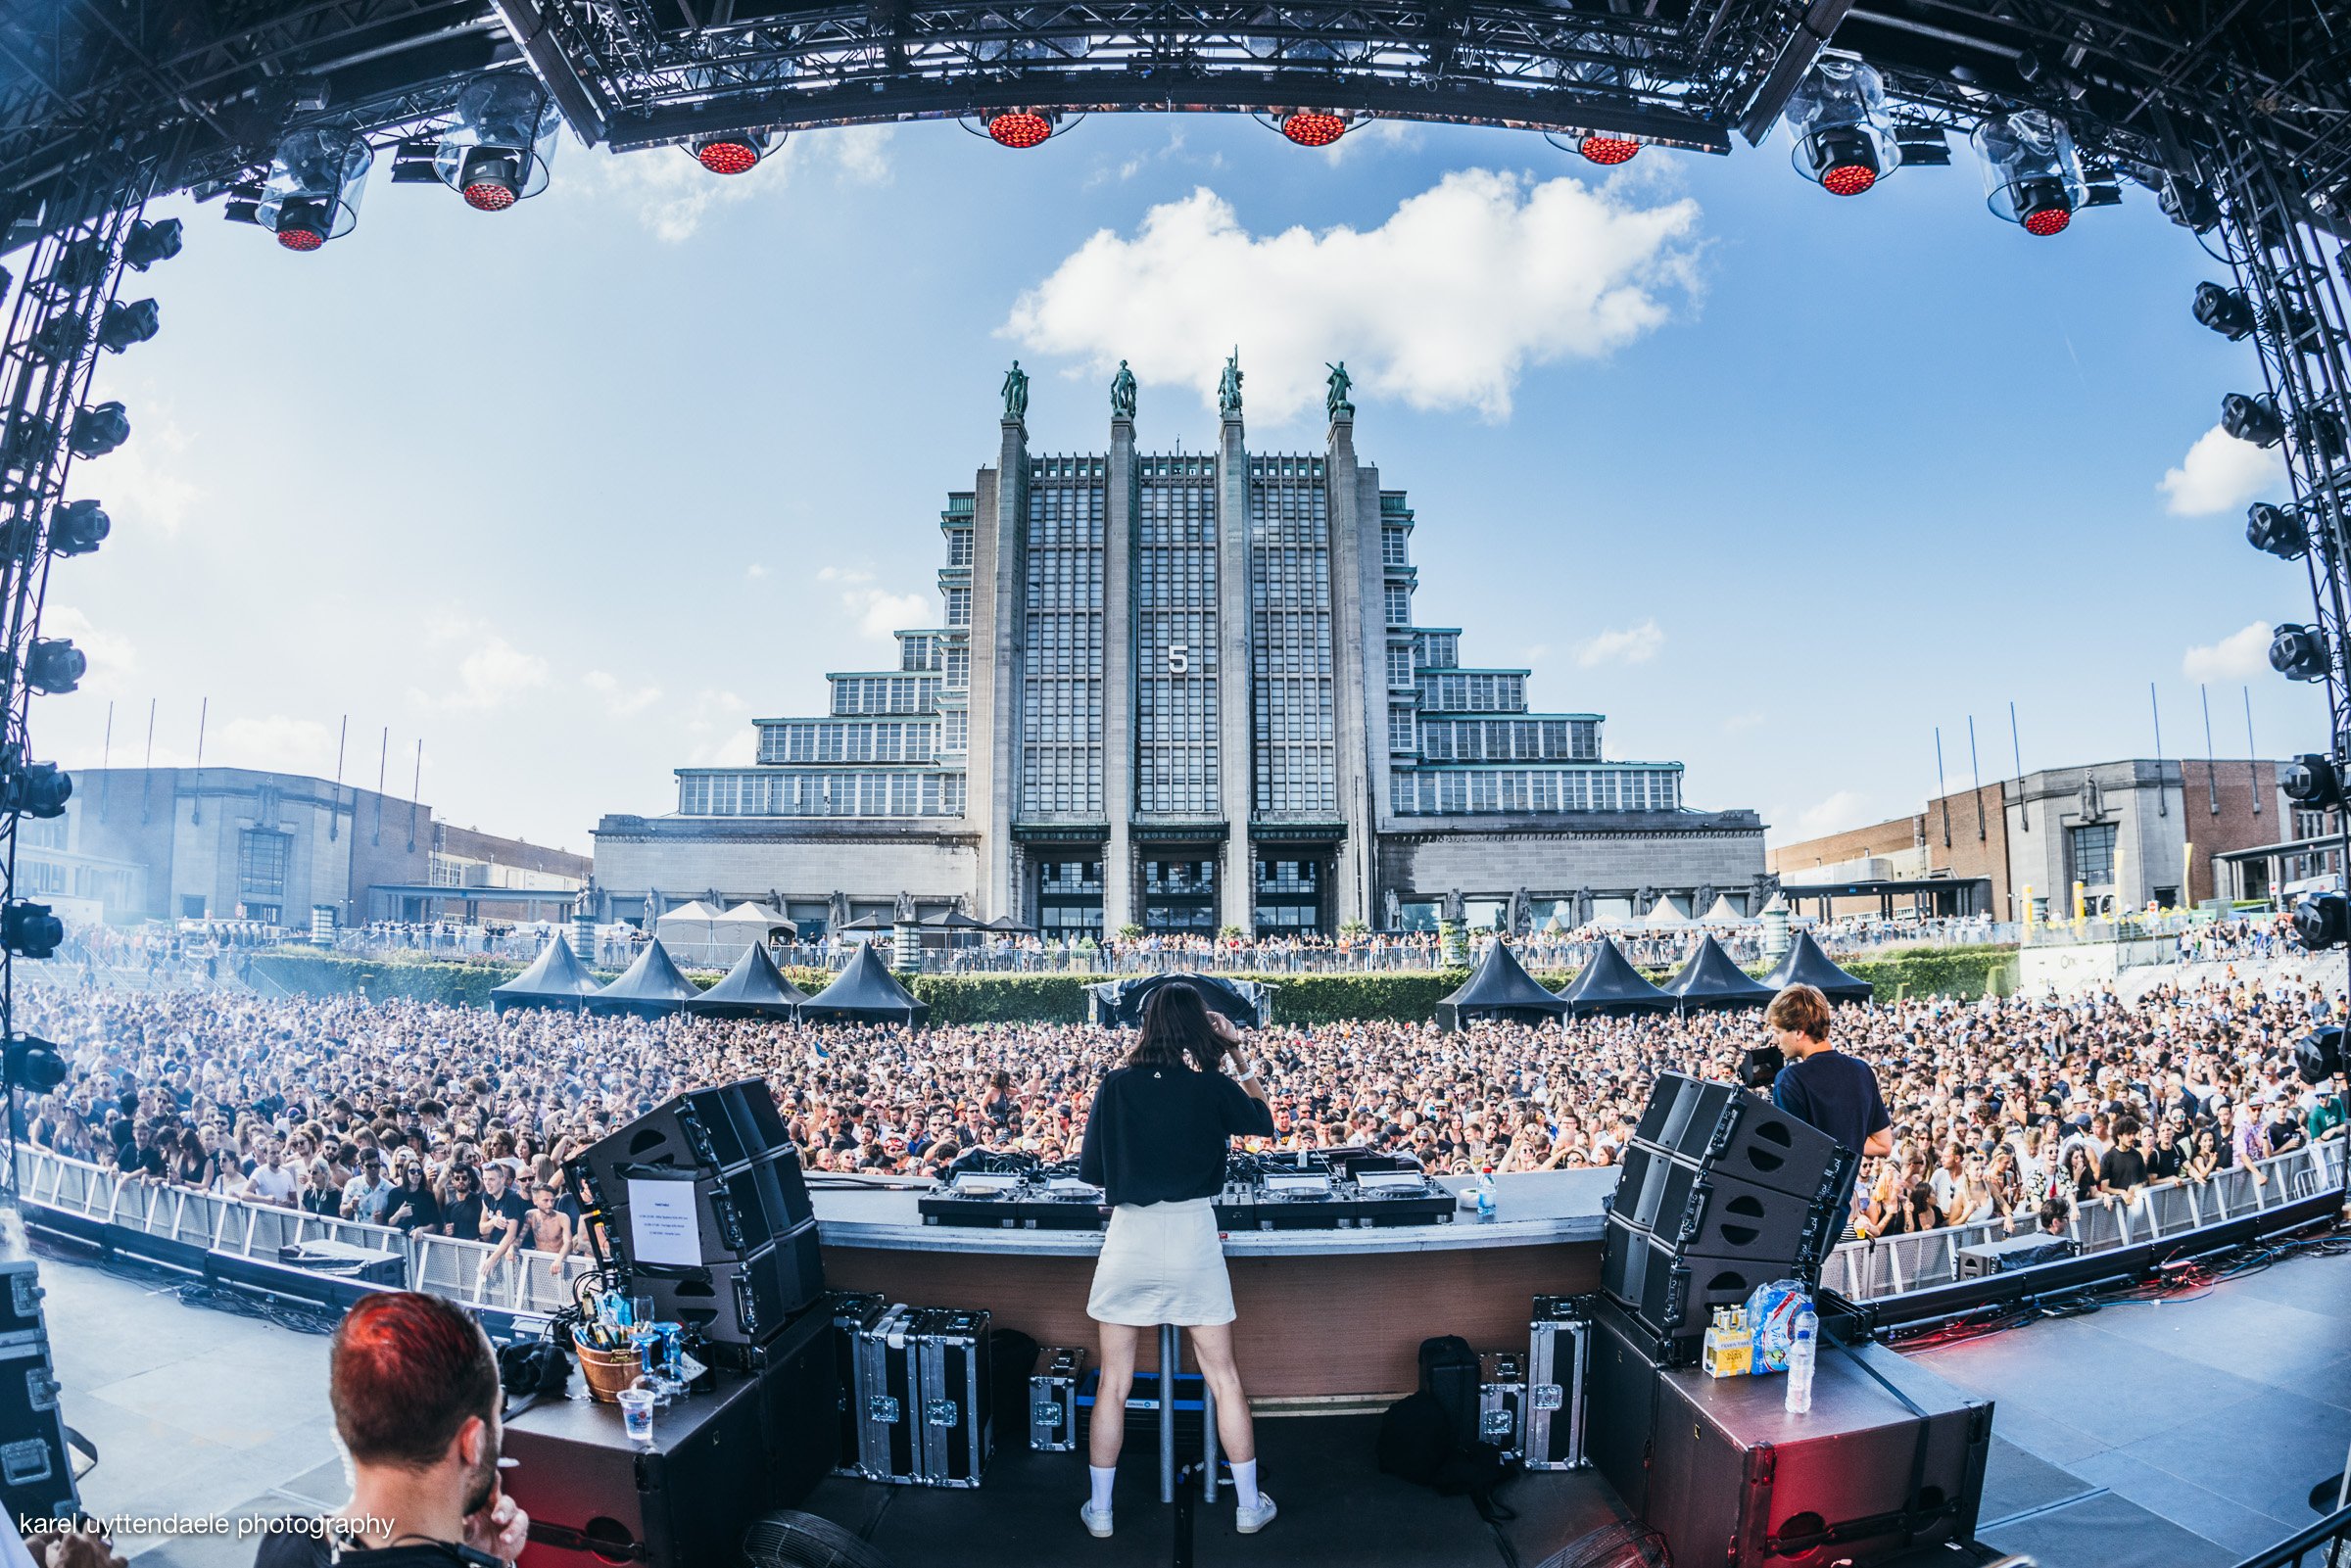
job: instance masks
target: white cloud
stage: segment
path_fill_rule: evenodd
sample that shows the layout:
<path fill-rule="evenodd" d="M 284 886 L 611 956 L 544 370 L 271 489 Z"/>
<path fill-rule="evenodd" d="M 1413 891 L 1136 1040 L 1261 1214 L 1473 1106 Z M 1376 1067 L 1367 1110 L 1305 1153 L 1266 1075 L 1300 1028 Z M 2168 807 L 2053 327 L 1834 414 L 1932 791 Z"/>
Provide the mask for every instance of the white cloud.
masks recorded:
<path fill-rule="evenodd" d="M 1578 643 L 1575 656 L 1578 667 L 1591 668 L 1609 663 L 1640 664 L 1653 659 L 1665 641 L 1665 636 L 1653 617 L 1636 627 L 1605 631 Z"/>
<path fill-rule="evenodd" d="M 1759 728 L 1767 721 L 1767 715 L 1761 711 L 1755 710 L 1730 716 L 1722 721 L 1721 728 L 1725 734 L 1740 734 Z"/>
<path fill-rule="evenodd" d="M 825 583 L 863 584 L 873 582 L 873 574 L 868 571 L 831 566 L 825 566 L 816 572 L 816 580 Z"/>
<path fill-rule="evenodd" d="M 1321 156 L 1334 166 L 1345 161 L 1364 155 L 1396 150 L 1414 150 L 1420 146 L 1422 138 L 1418 126 L 1409 121 L 1376 119 L 1356 126 L 1340 139 L 1321 150 Z"/>
<path fill-rule="evenodd" d="M 87 659 L 87 668 L 77 689 L 113 697 L 123 694 L 125 680 L 138 665 L 136 647 L 124 635 L 98 627 L 79 609 L 52 602 L 41 613 L 39 632 L 46 639 L 70 639 Z"/>
<path fill-rule="evenodd" d="M 2269 671 L 2268 654 L 2274 628 L 2265 621 L 2257 621 L 2211 644 L 2189 646 L 2183 659 L 2183 675 L 2196 682 L 2241 681 Z"/>
<path fill-rule="evenodd" d="M 203 488 L 187 477 L 194 442 L 170 416 L 168 404 L 158 404 L 150 394 L 134 404 L 136 439 L 105 457 L 76 466 L 71 497 L 88 495 L 100 498 L 114 526 L 114 540 L 119 548 L 126 532 L 171 536 L 178 534 L 197 505 L 208 498 Z"/>
<path fill-rule="evenodd" d="M 835 156 L 842 177 L 859 183 L 877 185 L 889 183 L 893 172 L 889 158 L 889 146 L 896 128 L 886 123 L 839 128 L 818 133 Z"/>
<path fill-rule="evenodd" d="M 876 589 L 852 589 L 841 595 L 843 606 L 856 618 L 860 631 L 870 639 L 888 640 L 894 630 L 926 625 L 936 618 L 932 602 L 918 594 L 891 594 Z"/>
<path fill-rule="evenodd" d="M 2281 450 L 2261 448 L 2231 436 L 2217 424 L 2197 439 L 2179 465 L 2169 469 L 2157 487 L 2167 498 L 2166 510 L 2176 516 L 2205 516 L 2233 510 L 2285 485 L 2285 471 Z"/>
<path fill-rule="evenodd" d="M 750 563 L 746 568 L 746 577 L 752 580 L 763 579 L 769 575 L 768 570 L 762 563 Z"/>
<path fill-rule="evenodd" d="M 649 684 L 633 689 L 626 689 L 617 678 L 604 671 L 590 671 L 583 678 L 583 684 L 601 698 L 607 714 L 616 718 L 627 718 L 644 711 L 659 699 L 662 693 L 659 688 Z"/>
<path fill-rule="evenodd" d="M 337 730 L 317 722 L 273 715 L 260 718 L 242 717 L 218 725 L 207 742 L 206 761 L 222 765 L 331 777 L 334 771 Z"/>
<path fill-rule="evenodd" d="M 1249 412 L 1276 423 L 1319 404 L 1326 360 L 1347 360 L 1358 398 L 1392 398 L 1419 408 L 1470 407 L 1493 419 L 1509 415 L 1514 384 L 1529 365 L 1605 355 L 1667 320 L 1669 300 L 1692 293 L 1698 205 L 1687 198 L 1642 208 L 1626 180 L 1587 183 L 1476 169 L 1454 173 L 1402 203 L 1378 228 L 1251 234 L 1228 202 L 1204 186 L 1183 200 L 1151 208 L 1131 238 L 1107 229 L 1095 234 L 1016 302 L 1001 332 L 1034 353 L 1076 357 L 1075 374 L 1108 374 L 1124 356 L 1143 384 L 1192 388 L 1212 409 L 1223 353 L 1238 342 Z"/>
<path fill-rule="evenodd" d="M 753 764 L 756 760 L 756 732 L 747 722 L 750 704 L 732 690 L 704 689 L 688 704 L 685 730 L 697 738 L 689 750 L 688 763 L 692 766 L 733 766 Z"/>
<path fill-rule="evenodd" d="M 803 168 L 827 163 L 844 178 L 862 184 L 886 184 L 892 173 L 888 151 L 893 128 L 868 125 L 791 136 L 743 175 L 721 176 L 702 168 L 684 149 L 658 148 L 614 155 L 573 149 L 565 177 L 575 179 L 601 200 L 619 203 L 660 241 L 678 245 L 694 237 L 714 208 L 741 204 L 762 194 L 778 192 Z"/>
<path fill-rule="evenodd" d="M 456 689 L 437 696 L 412 687 L 408 694 L 412 703 L 453 710 L 485 711 L 498 708 L 523 692 L 547 685 L 552 674 L 548 660 L 515 647 L 502 637 L 490 636 L 479 642 L 457 665 Z"/>
<path fill-rule="evenodd" d="M 1798 813 L 1793 825 L 1793 835 L 1799 839 L 1817 837 L 1862 825 L 1866 816 L 1867 798 L 1854 790 L 1839 790 L 1813 805 Z"/>

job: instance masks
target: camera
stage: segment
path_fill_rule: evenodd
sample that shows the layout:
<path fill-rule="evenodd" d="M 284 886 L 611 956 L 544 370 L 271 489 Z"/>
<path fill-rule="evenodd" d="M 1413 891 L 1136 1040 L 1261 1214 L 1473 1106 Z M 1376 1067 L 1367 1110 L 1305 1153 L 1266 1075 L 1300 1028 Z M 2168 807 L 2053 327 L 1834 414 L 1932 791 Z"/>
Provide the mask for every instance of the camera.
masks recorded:
<path fill-rule="evenodd" d="M 1748 1049 L 1743 1055 L 1739 1077 L 1744 1086 L 1756 1090 L 1768 1090 L 1787 1061 L 1782 1050 L 1775 1042 Z"/>

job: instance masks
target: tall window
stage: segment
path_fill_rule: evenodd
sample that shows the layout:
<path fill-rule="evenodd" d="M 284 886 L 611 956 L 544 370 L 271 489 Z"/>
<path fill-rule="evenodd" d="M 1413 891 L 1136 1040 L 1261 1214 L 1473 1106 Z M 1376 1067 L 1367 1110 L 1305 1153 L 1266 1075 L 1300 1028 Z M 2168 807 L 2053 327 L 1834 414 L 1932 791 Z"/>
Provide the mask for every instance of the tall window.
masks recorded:
<path fill-rule="evenodd" d="M 1033 485 L 1029 496 L 1025 595 L 1026 639 L 1021 675 L 1021 813 L 1027 817 L 1098 816 L 1102 813 L 1103 749 L 1102 613 L 1104 490 L 1089 482 Z"/>
<path fill-rule="evenodd" d="M 282 898 L 285 892 L 292 840 L 291 834 L 267 829 L 253 829 L 240 832 L 238 851 L 239 887 L 242 894 L 265 898 Z"/>
<path fill-rule="evenodd" d="M 1382 532 L 1382 566 L 1401 567 L 1408 565 L 1407 532 L 1400 528 L 1384 528 Z"/>
<path fill-rule="evenodd" d="M 1405 626 L 1411 623 L 1411 590 L 1403 585 L 1390 585 L 1385 588 L 1385 622 L 1391 626 Z"/>
<path fill-rule="evenodd" d="M 2111 885 L 2115 880 L 2116 823 L 2079 826 L 2068 831 L 2074 879 L 2089 886 Z"/>
<path fill-rule="evenodd" d="M 1283 482 L 1262 481 L 1250 487 L 1249 543 L 1252 701 L 1254 727 L 1253 798 L 1256 811 L 1276 815 L 1326 814 L 1336 811 L 1334 689 L 1326 493 L 1319 483 L 1302 482 L 1303 463 L 1282 460 Z"/>

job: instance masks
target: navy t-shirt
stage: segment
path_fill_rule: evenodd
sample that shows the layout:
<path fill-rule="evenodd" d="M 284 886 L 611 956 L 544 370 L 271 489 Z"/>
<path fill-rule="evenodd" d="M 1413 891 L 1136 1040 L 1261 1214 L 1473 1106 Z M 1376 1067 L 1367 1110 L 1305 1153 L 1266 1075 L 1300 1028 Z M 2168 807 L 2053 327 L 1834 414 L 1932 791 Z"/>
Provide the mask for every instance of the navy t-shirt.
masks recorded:
<path fill-rule="evenodd" d="M 1787 1064 L 1774 1080 L 1773 1097 L 1775 1105 L 1858 1155 L 1871 1135 L 1892 1125 L 1874 1071 L 1866 1064 L 1831 1048 Z"/>

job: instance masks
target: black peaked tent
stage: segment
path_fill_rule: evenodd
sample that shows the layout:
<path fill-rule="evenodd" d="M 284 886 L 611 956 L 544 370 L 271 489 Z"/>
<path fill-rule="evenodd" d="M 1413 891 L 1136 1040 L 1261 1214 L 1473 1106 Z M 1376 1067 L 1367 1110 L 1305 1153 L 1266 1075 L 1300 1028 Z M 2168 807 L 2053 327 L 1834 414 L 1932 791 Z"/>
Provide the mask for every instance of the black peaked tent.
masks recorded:
<path fill-rule="evenodd" d="M 700 1016 L 792 1020 L 808 997 L 786 978 L 763 944 L 754 944 L 744 952 L 724 978 L 688 1002 L 688 1010 Z"/>
<path fill-rule="evenodd" d="M 1556 1020 L 1569 1011 L 1569 1004 L 1535 980 L 1525 970 L 1508 944 L 1498 940 L 1490 944 L 1466 982 L 1435 1005 L 1435 1018 L 1442 1028 L 1452 1031 L 1479 1019 L 1539 1024 Z"/>
<path fill-rule="evenodd" d="M 1796 932 L 1793 945 L 1777 967 L 1761 982 L 1775 991 L 1795 983 L 1807 983 L 1821 990 L 1831 1002 L 1871 1002 L 1875 987 L 1844 971 L 1831 960 L 1807 932 Z"/>
<path fill-rule="evenodd" d="M 1105 1027 L 1138 1028 L 1151 998 L 1168 983 L 1183 983 L 1195 988 L 1205 1006 L 1245 1027 L 1261 1027 L 1271 1020 L 1271 988 L 1262 982 L 1189 973 L 1168 973 L 1109 981 L 1088 986 L 1091 1021 Z"/>
<path fill-rule="evenodd" d="M 800 1004 L 799 1017 L 802 1022 L 888 1022 L 918 1025 L 926 1020 L 930 1008 L 913 996 L 889 970 L 873 944 L 860 944 L 840 975 L 822 992 Z"/>
<path fill-rule="evenodd" d="M 1775 988 L 1755 980 L 1739 968 L 1711 934 L 1704 937 L 1681 969 L 1662 988 L 1682 1009 L 1768 1005 L 1776 993 Z"/>
<path fill-rule="evenodd" d="M 598 982 L 573 952 L 565 936 L 558 932 L 537 957 L 518 976 L 492 989 L 493 1011 L 502 1013 L 514 1008 L 552 1008 L 576 1010 L 584 1006 L 587 998 L 599 989 Z"/>
<path fill-rule="evenodd" d="M 680 1011 L 700 992 L 673 962 L 661 940 L 653 938 L 620 976 L 587 1000 L 592 1013 L 626 1013 L 648 1018 Z"/>
<path fill-rule="evenodd" d="M 1602 940 L 1592 959 L 1559 996 L 1571 1015 L 1622 1013 L 1673 1007 L 1676 1000 L 1642 976 L 1612 940 Z"/>

